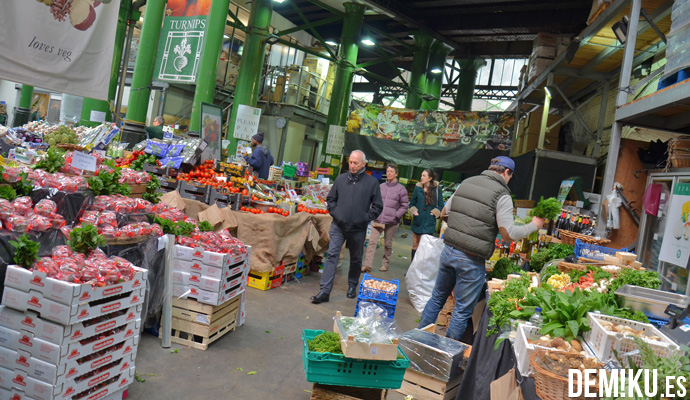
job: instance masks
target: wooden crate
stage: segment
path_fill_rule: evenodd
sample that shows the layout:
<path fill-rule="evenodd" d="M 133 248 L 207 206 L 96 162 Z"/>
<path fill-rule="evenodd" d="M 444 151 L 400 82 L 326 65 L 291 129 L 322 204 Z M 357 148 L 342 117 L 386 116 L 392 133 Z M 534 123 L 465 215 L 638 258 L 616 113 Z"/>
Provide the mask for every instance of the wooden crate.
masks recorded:
<path fill-rule="evenodd" d="M 174 298 L 172 312 L 172 342 L 206 351 L 209 344 L 217 340 L 227 333 L 233 331 L 236 327 L 240 305 L 241 294 L 218 306 L 213 306 L 201 303 L 194 300 Z"/>
<path fill-rule="evenodd" d="M 451 293 L 444 306 L 437 318 L 436 325 L 443 327 L 447 327 L 450 321 L 455 305 L 455 300 L 454 293 Z"/>
<path fill-rule="evenodd" d="M 462 374 L 461 374 L 449 382 L 444 382 L 408 368 L 405 373 L 401 387 L 397 391 L 405 395 L 410 395 L 419 400 L 454 400 L 459 392 L 460 386 L 462 379 Z"/>
<path fill-rule="evenodd" d="M 343 386 L 325 385 L 315 383 L 309 400 L 386 400 L 388 389 L 380 389 L 364 388 Z"/>

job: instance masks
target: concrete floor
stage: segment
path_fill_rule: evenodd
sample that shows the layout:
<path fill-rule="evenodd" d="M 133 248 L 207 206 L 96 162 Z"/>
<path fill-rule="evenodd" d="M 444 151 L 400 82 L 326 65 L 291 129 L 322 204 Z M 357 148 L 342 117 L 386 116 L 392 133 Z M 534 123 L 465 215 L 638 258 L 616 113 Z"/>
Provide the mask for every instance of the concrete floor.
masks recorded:
<path fill-rule="evenodd" d="M 128 399 L 136 400 L 217 399 L 267 399 L 300 400 L 309 399 L 312 384 L 306 381 L 303 368 L 301 335 L 303 329 L 317 329 L 332 330 L 334 313 L 339 309 L 345 315 L 354 315 L 356 300 L 346 298 L 349 257 L 346 250 L 342 266 L 338 270 L 330 302 L 317 305 L 310 303 L 309 297 L 318 293 L 320 273 L 311 273 L 299 281 L 292 281 L 278 288 L 267 291 L 247 288 L 246 324 L 212 343 L 205 352 L 173 343 L 171 350 L 162 348 L 159 339 L 146 332 L 141 338 L 136 361 L 136 371 L 146 382 L 135 382 L 130 386 Z M 412 233 L 406 226 L 407 238 L 401 238 L 402 230 L 398 231 L 394 243 L 390 266 L 388 272 L 379 272 L 383 248 L 382 244 L 377 250 L 372 273 L 375 277 L 386 279 L 399 279 L 401 283 L 395 317 L 402 331 L 415 328 L 420 314 L 413 307 L 408 298 L 404 275 L 409 265 Z M 405 397 L 392 390 L 387 399 L 399 400 Z M 252 375 L 247 374 L 251 371 L 257 371 Z"/>

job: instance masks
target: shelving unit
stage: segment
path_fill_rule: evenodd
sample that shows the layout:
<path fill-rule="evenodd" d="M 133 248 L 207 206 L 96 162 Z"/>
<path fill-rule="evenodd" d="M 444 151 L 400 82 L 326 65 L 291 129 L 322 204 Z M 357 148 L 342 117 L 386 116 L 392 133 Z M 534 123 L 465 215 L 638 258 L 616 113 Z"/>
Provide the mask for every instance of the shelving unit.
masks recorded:
<path fill-rule="evenodd" d="M 617 110 L 616 119 L 623 124 L 684 133 L 690 134 L 690 80 L 685 80 L 644 97 L 628 103 L 622 106 Z"/>

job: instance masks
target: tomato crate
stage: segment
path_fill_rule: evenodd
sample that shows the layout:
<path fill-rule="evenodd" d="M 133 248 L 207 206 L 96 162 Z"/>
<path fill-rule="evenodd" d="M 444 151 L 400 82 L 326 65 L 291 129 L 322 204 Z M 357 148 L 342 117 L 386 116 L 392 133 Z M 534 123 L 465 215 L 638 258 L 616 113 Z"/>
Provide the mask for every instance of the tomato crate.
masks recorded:
<path fill-rule="evenodd" d="M 201 303 L 217 306 L 226 302 L 245 291 L 247 285 L 246 278 L 247 274 L 243 273 L 240 279 L 236 278 L 233 278 L 232 282 L 235 286 L 228 287 L 229 283 L 223 287 L 220 291 L 207 291 L 200 289 L 193 285 L 183 285 L 173 284 L 173 289 L 172 293 L 174 297 L 182 297 L 194 299 Z"/>
<path fill-rule="evenodd" d="M 411 362 L 404 353 L 399 352 L 401 358 L 391 361 L 369 360 L 363 360 L 347 358 L 342 354 L 322 353 L 309 351 L 307 342 L 325 331 L 321 330 L 313 330 L 305 329 L 302 334 L 303 346 L 303 353 L 302 357 L 306 380 L 312 383 L 370 388 L 391 389 L 400 388 L 405 371 Z"/>
<path fill-rule="evenodd" d="M 265 291 L 281 286 L 285 268 L 285 264 L 284 263 L 267 272 L 262 272 L 250 271 L 248 277 L 248 286 Z"/>
<path fill-rule="evenodd" d="M 399 290 L 399 280 L 395 279 L 390 281 L 376 278 L 367 273 L 365 273 L 360 284 L 359 293 L 359 297 L 370 299 L 383 301 L 390 304 L 396 304 Z M 387 286 L 392 288 L 393 284 L 395 287 L 395 291 L 384 290 L 377 287 L 382 287 Z"/>
<path fill-rule="evenodd" d="M 250 247 L 246 245 L 246 253 L 237 254 L 215 253 L 217 252 L 205 251 L 202 247 L 193 248 L 176 244 L 174 258 L 177 260 L 194 261 L 213 266 L 220 267 L 224 267 L 234 265 L 249 259 L 250 251 Z"/>
<path fill-rule="evenodd" d="M 666 358 L 672 354 L 680 351 L 680 347 L 651 324 L 644 323 L 610 316 L 597 313 L 589 312 L 587 315 L 589 325 L 592 329 L 584 334 L 585 340 L 599 360 L 605 363 L 614 357 L 614 349 L 620 355 L 639 349 L 635 342 L 631 337 L 619 332 L 615 332 L 605 329 L 604 325 L 613 324 L 627 326 L 637 331 L 643 331 L 644 335 L 648 337 L 655 337 L 659 340 L 646 338 L 642 338 L 651 348 L 656 356 Z M 639 352 L 630 356 L 633 361 L 638 367 L 642 367 L 642 362 Z"/>
<path fill-rule="evenodd" d="M 173 299 L 172 320 L 172 341 L 190 347 L 206 350 L 211 343 L 217 340 L 229 332 L 234 331 L 237 325 L 242 295 L 238 294 L 229 301 L 219 306 L 211 306 L 188 299 Z"/>

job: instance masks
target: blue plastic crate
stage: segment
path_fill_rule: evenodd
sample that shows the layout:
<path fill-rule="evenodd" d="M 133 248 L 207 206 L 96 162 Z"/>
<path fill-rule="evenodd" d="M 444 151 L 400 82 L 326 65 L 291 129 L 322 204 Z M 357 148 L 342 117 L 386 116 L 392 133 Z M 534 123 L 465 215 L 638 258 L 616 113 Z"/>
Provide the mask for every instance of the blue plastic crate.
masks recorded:
<path fill-rule="evenodd" d="M 616 249 L 593 244 L 583 243 L 580 239 L 576 239 L 574 253 L 577 258 L 583 257 L 595 260 L 599 260 L 603 261 L 605 255 L 615 256 L 616 252 L 620 251 L 627 252 L 627 248 Z M 596 254 L 597 251 L 600 254 Z"/>
<path fill-rule="evenodd" d="M 669 323 L 670 321 L 671 320 L 661 319 L 651 318 L 648 316 L 650 323 L 654 325 L 658 328 L 663 326 Z M 681 322 L 686 324 L 690 324 L 690 317 L 685 317 Z"/>
<path fill-rule="evenodd" d="M 377 304 L 386 310 L 388 318 L 394 318 L 396 306 L 396 303 L 390 303 L 383 301 L 359 297 L 356 304 L 356 308 L 354 316 L 356 317 L 358 315 L 360 308 L 360 304 L 366 302 Z"/>
<path fill-rule="evenodd" d="M 368 299 L 384 301 L 384 302 L 389 303 L 396 304 L 399 290 L 399 279 L 389 280 L 391 281 L 375 278 L 366 272 L 360 284 L 359 293 L 358 297 L 362 297 Z M 372 288 L 368 287 L 365 287 L 364 283 L 369 280 L 383 282 L 387 282 L 395 285 L 396 287 L 395 292 L 391 292 Z"/>

